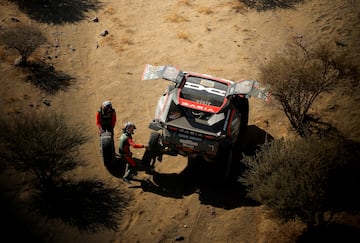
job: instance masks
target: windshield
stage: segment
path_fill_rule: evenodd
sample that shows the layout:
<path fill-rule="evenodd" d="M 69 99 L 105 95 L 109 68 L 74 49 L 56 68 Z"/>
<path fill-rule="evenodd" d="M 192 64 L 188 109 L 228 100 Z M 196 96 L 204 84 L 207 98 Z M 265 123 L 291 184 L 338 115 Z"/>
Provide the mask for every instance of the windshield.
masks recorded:
<path fill-rule="evenodd" d="M 217 106 L 220 107 L 223 103 L 228 87 L 226 84 L 213 80 L 197 77 L 190 76 L 188 77 L 184 86 L 179 97 L 205 105 Z"/>

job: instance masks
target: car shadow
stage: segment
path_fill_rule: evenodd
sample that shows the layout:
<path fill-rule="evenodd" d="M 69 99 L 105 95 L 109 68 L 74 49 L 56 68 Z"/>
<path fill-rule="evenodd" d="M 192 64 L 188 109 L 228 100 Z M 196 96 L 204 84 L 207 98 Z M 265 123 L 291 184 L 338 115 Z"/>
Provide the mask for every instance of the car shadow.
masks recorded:
<path fill-rule="evenodd" d="M 180 198 L 195 193 L 199 194 L 199 199 L 201 203 L 228 209 L 244 206 L 255 206 L 259 204 L 246 196 L 245 187 L 237 180 L 246 168 L 241 161 L 244 155 L 254 155 L 259 146 L 273 137 L 265 131 L 254 125 L 248 127 L 246 136 L 243 136 L 239 143 L 234 145 L 233 156 L 233 161 L 230 175 L 228 179 L 224 179 L 224 175 L 222 167 L 224 163 L 210 163 L 200 158 L 198 158 L 179 173 L 160 173 L 153 170 L 148 170 L 144 167 L 139 159 L 135 159 L 138 166 L 138 171 L 145 171 L 147 175 L 144 179 L 142 176 L 134 177 L 133 182 L 128 188 L 140 188 L 145 192 L 155 193 L 165 197 Z M 117 158 L 109 164 L 105 166 L 112 175 L 118 178 L 122 177 L 125 166 Z"/>

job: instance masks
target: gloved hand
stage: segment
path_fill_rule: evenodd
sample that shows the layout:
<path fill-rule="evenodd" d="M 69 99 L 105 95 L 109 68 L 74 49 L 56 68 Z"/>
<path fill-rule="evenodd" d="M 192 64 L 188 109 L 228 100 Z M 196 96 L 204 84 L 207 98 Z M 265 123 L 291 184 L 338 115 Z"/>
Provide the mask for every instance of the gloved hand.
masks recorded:
<path fill-rule="evenodd" d="M 105 132 L 102 128 L 99 128 L 99 135 L 100 135 Z"/>

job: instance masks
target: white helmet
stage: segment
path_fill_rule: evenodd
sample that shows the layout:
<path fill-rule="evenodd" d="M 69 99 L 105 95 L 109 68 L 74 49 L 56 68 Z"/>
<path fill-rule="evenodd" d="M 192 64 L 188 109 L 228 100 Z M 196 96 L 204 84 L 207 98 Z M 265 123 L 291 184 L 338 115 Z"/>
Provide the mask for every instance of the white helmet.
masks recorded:
<path fill-rule="evenodd" d="M 102 105 L 103 105 L 104 108 L 112 108 L 112 103 L 111 102 L 107 100 L 108 101 L 104 101 Z"/>
<path fill-rule="evenodd" d="M 124 130 L 126 133 L 133 134 L 133 130 L 137 128 L 136 127 L 134 123 L 130 122 L 126 122 L 124 126 Z"/>

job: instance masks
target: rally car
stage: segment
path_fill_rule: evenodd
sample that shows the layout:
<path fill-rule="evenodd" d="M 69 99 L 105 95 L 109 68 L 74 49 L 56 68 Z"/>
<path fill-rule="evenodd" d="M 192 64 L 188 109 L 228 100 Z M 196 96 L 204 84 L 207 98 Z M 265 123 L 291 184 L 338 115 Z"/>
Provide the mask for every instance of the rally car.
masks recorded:
<path fill-rule="evenodd" d="M 259 83 L 255 80 L 245 80 L 233 81 L 204 74 L 193 72 L 183 71 L 173 66 L 154 66 L 147 64 L 143 74 L 142 80 L 164 79 L 172 82 L 158 100 L 154 117 L 148 127 L 153 130 L 150 135 L 148 148 L 145 152 L 142 160 L 144 164 L 152 167 L 156 160 L 162 161 L 162 154 L 173 155 L 173 156 L 180 155 L 185 156 L 191 159 L 199 156 L 209 162 L 219 161 L 230 166 L 234 144 L 244 135 L 248 124 L 249 106 L 248 98 L 254 95 L 265 100 L 268 99 L 268 94 L 265 90 L 260 88 Z"/>

